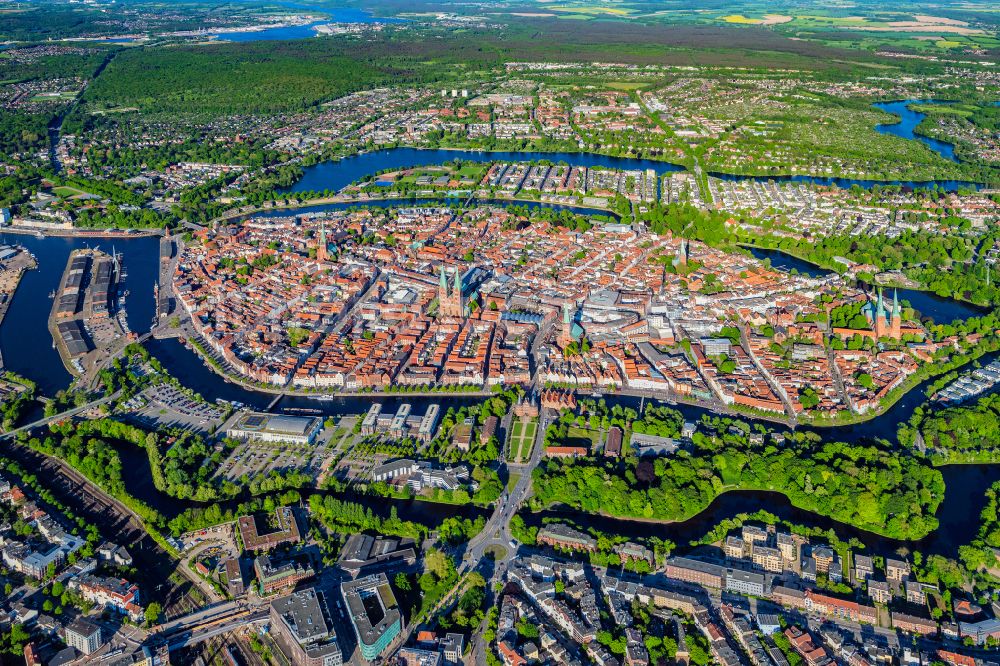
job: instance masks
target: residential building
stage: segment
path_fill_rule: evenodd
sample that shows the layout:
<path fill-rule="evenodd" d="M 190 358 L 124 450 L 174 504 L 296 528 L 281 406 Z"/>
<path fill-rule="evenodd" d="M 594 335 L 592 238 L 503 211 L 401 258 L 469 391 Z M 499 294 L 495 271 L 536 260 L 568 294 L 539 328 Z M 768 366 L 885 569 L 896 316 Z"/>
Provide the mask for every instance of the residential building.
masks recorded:
<path fill-rule="evenodd" d="M 88 620 L 82 618 L 78 618 L 65 627 L 64 634 L 65 641 L 67 645 L 76 649 L 85 655 L 89 655 L 99 650 L 103 643 L 101 630 L 100 626 Z"/>

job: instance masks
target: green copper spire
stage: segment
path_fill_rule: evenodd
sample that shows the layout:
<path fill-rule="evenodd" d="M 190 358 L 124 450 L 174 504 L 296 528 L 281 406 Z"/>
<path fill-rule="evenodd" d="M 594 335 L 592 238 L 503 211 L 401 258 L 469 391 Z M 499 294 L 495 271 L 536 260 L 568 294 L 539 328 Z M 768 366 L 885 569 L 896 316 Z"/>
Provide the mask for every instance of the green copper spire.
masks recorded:
<path fill-rule="evenodd" d="M 455 270 L 454 286 L 455 294 L 459 296 L 462 292 L 462 277 L 460 269 L 457 266 Z"/>
<path fill-rule="evenodd" d="M 442 264 L 440 271 L 439 286 L 442 291 L 447 290 L 447 280 L 445 270 L 445 268 Z"/>
<path fill-rule="evenodd" d="M 901 309 L 900 304 L 898 298 L 897 291 L 894 287 L 893 298 L 893 303 L 892 316 L 894 320 L 901 317 Z"/>
<path fill-rule="evenodd" d="M 878 288 L 875 316 L 876 321 L 885 316 L 885 313 L 882 288 Z"/>

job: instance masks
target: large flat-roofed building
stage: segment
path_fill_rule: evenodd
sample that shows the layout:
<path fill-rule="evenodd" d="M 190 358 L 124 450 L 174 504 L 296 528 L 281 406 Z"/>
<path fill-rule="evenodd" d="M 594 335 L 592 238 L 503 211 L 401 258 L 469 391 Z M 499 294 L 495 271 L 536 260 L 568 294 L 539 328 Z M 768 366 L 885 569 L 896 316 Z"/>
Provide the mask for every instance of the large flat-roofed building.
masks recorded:
<path fill-rule="evenodd" d="M 429 405 L 422 416 L 414 415 L 411 403 L 403 403 L 399 405 L 395 412 L 387 411 L 383 413 L 383 405 L 376 403 L 370 406 L 362 419 L 360 429 L 361 434 L 366 436 L 384 433 L 393 438 L 414 437 L 428 443 L 435 435 L 440 415 L 440 405 L 435 403 Z"/>
<path fill-rule="evenodd" d="M 766 581 L 762 574 L 745 571 L 737 569 L 727 569 L 725 579 L 726 590 L 738 593 L 756 596 L 764 596 Z"/>
<path fill-rule="evenodd" d="M 293 666 L 341 666 L 343 659 L 328 606 L 324 594 L 313 588 L 308 588 L 274 600 L 270 605 L 270 613 L 271 625 L 280 648 Z"/>
<path fill-rule="evenodd" d="M 66 322 L 61 322 L 57 324 L 57 330 L 65 346 L 70 357 L 74 358 L 85 354 L 94 348 L 90 338 L 84 329 L 80 320 L 74 320 Z"/>
<path fill-rule="evenodd" d="M 390 424 L 389 429 L 389 434 L 393 437 L 402 438 L 407 429 L 407 420 L 410 414 L 412 408 L 409 403 L 402 403 L 399 407 Z"/>
<path fill-rule="evenodd" d="M 375 536 L 364 534 L 355 534 L 348 537 L 340 554 L 339 563 L 340 567 L 354 575 L 366 569 L 378 568 L 384 570 L 399 565 L 411 565 L 416 562 L 415 542 L 411 539 L 399 539 L 391 537 Z"/>
<path fill-rule="evenodd" d="M 417 434 L 418 438 L 423 441 L 429 441 L 433 438 L 436 431 L 440 412 L 440 405 L 436 404 L 431 404 L 421 419 Z"/>
<path fill-rule="evenodd" d="M 378 420 L 382 407 L 380 403 L 373 403 L 362 421 L 361 430 L 361 434 L 366 435 L 373 435 L 377 430 Z"/>
<path fill-rule="evenodd" d="M 84 277 L 90 268 L 91 258 L 86 255 L 76 255 L 71 260 L 59 297 L 56 313 L 56 317 L 65 317 L 72 316 L 82 310 L 84 292 L 83 287 Z"/>
<path fill-rule="evenodd" d="M 247 440 L 251 439 L 269 442 L 283 442 L 301 444 L 312 444 L 321 428 L 322 423 L 320 419 L 309 417 L 302 417 L 251 412 L 239 416 L 231 427 L 227 428 L 226 435 L 231 438 Z"/>
<path fill-rule="evenodd" d="M 111 259 L 105 258 L 97 262 L 91 287 L 91 305 L 92 311 L 95 316 L 107 316 L 110 311 L 111 301 L 110 297 L 112 293 L 113 264 Z"/>
<path fill-rule="evenodd" d="M 719 589 L 724 585 L 726 571 L 725 567 L 710 563 L 683 557 L 673 557 L 666 562 L 665 574 L 667 578 Z"/>
<path fill-rule="evenodd" d="M 402 617 L 387 577 L 385 573 L 378 573 L 342 583 L 341 591 L 358 640 L 361 653 L 365 660 L 372 661 L 381 655 L 402 630 Z"/>
<path fill-rule="evenodd" d="M 274 523 L 269 524 L 261 517 L 252 515 L 239 517 L 238 522 L 238 529 L 246 551 L 268 550 L 282 543 L 298 543 L 301 539 L 301 534 L 293 507 L 280 507 L 276 510 Z"/>
<path fill-rule="evenodd" d="M 630 440 L 630 445 L 633 451 L 640 457 L 647 456 L 662 456 L 673 455 L 680 448 L 677 442 L 674 438 L 638 433 L 632 433 Z"/>

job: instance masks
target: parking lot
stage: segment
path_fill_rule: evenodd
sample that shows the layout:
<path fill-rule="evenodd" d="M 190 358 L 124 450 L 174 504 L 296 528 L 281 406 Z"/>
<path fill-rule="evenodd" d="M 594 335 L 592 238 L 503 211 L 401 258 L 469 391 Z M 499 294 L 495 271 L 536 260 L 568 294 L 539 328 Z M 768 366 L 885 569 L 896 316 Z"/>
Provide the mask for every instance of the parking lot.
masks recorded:
<path fill-rule="evenodd" d="M 257 475 L 266 475 L 272 471 L 286 472 L 293 470 L 320 476 L 333 456 L 336 443 L 331 441 L 340 429 L 322 429 L 319 434 L 315 444 L 303 444 L 249 440 L 239 443 L 217 470 L 216 476 L 229 480 L 234 481 L 245 475 L 251 478 Z"/>
<path fill-rule="evenodd" d="M 190 397 L 173 385 L 164 383 L 148 387 L 123 405 L 124 409 L 132 412 L 132 417 L 143 423 L 163 427 L 174 427 L 189 431 L 206 432 L 218 427 L 224 420 L 226 414 L 222 407 Z"/>

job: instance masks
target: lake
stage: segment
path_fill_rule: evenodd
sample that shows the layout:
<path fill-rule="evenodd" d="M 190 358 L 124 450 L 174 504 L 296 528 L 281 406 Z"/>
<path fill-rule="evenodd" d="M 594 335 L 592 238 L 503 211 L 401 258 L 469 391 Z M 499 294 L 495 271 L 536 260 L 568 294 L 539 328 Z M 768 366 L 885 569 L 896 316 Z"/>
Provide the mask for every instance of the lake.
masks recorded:
<path fill-rule="evenodd" d="M 367 11 L 350 8 L 322 9 L 318 7 L 309 7 L 310 11 L 322 11 L 330 18 L 301 25 L 279 27 L 260 30 L 252 30 L 214 33 L 207 35 L 220 41 L 241 42 L 291 40 L 305 39 L 317 36 L 316 26 L 332 23 L 369 24 L 406 23 L 405 19 L 376 17 Z"/>

